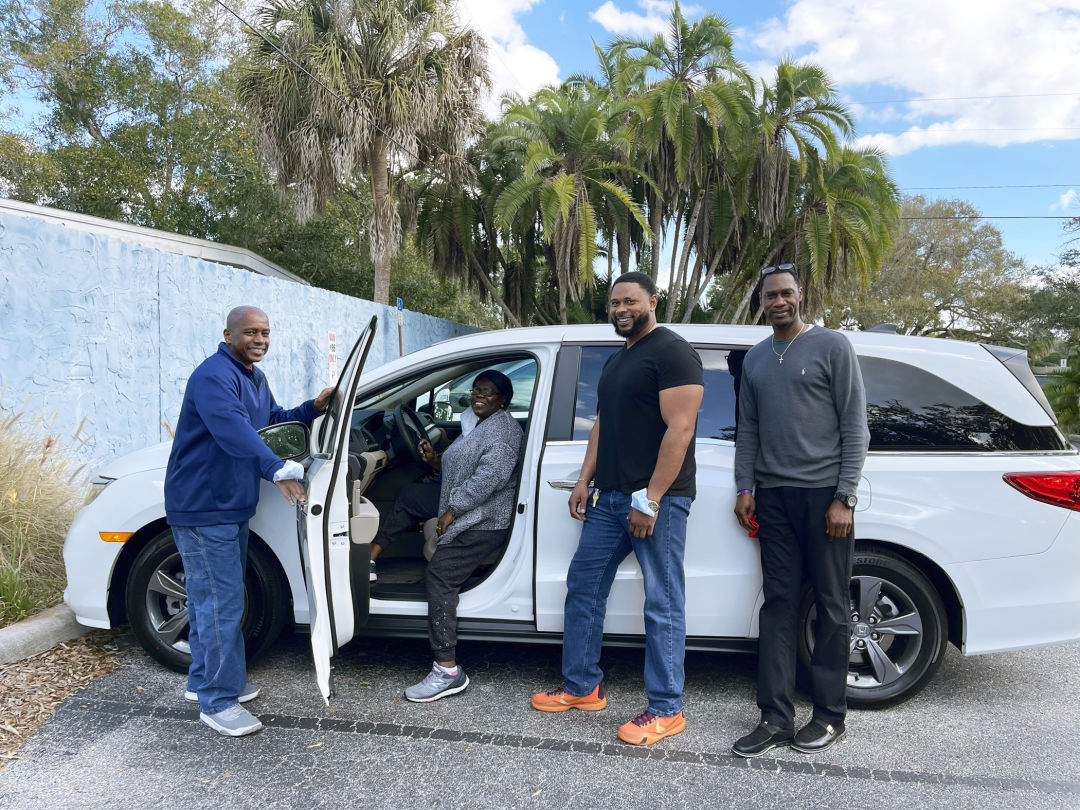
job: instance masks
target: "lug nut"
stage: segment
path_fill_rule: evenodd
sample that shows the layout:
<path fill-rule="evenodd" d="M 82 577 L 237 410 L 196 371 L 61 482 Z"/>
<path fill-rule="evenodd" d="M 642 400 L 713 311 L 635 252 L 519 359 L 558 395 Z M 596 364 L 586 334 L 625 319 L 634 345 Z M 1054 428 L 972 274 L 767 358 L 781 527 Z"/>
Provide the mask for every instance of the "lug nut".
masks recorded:
<path fill-rule="evenodd" d="M 864 649 L 866 645 L 865 641 L 860 639 L 856 643 L 857 648 L 862 649 Z"/>
<path fill-rule="evenodd" d="M 875 632 L 871 634 L 871 639 L 877 642 L 880 638 L 880 634 Z"/>
<path fill-rule="evenodd" d="M 860 618 L 858 613 L 853 613 L 851 617 L 851 621 L 854 622 L 858 622 Z"/>
<path fill-rule="evenodd" d="M 872 616 L 868 618 L 868 623 L 872 625 L 876 624 L 878 620 L 876 616 Z"/>

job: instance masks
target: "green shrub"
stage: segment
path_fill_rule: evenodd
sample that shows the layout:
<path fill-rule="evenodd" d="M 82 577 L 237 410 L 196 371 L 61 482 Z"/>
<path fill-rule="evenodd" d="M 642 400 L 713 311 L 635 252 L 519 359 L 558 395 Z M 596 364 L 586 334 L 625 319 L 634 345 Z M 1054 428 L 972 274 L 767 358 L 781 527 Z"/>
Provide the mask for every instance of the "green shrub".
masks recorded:
<path fill-rule="evenodd" d="M 87 485 L 83 466 L 76 464 L 72 451 L 86 441 L 78 438 L 82 427 L 75 434 L 76 447 L 69 449 L 55 436 L 49 424 L 30 425 L 23 411 L 0 418 L 0 627 L 60 602 L 65 581 L 62 551 L 65 534 L 76 512 L 85 500 Z"/>

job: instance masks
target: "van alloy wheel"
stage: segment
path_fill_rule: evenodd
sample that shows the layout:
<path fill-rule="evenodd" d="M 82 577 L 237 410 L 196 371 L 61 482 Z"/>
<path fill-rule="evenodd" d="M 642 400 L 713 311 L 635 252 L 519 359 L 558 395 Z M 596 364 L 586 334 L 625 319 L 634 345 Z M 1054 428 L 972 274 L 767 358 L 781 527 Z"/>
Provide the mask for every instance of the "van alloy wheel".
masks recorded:
<path fill-rule="evenodd" d="M 180 672 L 186 672 L 191 661 L 188 639 L 189 618 L 182 560 L 173 540 L 171 531 L 166 530 L 149 541 L 137 554 L 127 578 L 125 593 L 128 621 L 136 638 L 149 655 L 166 666 Z M 279 566 L 259 544 L 250 542 L 248 552 L 248 564 L 245 579 L 245 607 L 242 623 L 247 659 L 252 660 L 265 652 L 281 633 L 289 614 L 288 587 Z"/>
<path fill-rule="evenodd" d="M 881 549 L 856 551 L 850 587 L 850 620 L 851 634 L 847 683 L 848 706 L 859 708 L 884 708 L 910 698 L 928 683 L 942 663 L 948 639 L 948 620 L 942 601 L 931 581 L 913 565 L 895 553 Z M 808 669 L 813 651 L 816 613 L 812 592 L 808 590 L 802 602 L 798 654 L 804 670 Z"/>

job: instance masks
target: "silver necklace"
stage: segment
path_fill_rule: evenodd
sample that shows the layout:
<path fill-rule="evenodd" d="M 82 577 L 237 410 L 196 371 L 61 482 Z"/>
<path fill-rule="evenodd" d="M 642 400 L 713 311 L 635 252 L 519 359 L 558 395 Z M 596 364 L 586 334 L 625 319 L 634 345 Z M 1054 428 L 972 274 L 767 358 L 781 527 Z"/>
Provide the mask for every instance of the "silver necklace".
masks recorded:
<path fill-rule="evenodd" d="M 809 324 L 804 324 L 798 333 L 792 338 L 782 352 L 777 352 L 775 346 L 775 336 L 771 337 L 771 347 L 773 352 L 778 358 L 779 365 L 782 365 L 783 357 L 785 353 L 789 350 L 799 336 L 808 328 Z"/>

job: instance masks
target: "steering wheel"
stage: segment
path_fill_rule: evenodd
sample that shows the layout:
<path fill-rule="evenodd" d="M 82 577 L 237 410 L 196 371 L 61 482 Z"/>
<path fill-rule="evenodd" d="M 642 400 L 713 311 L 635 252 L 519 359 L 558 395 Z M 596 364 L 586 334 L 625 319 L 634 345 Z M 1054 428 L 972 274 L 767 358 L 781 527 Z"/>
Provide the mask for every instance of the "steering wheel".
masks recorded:
<path fill-rule="evenodd" d="M 415 410 L 404 403 L 395 407 L 393 411 L 394 427 L 408 450 L 411 460 L 425 467 L 426 463 L 420 455 L 418 448 L 419 442 L 428 438 L 426 428 Z"/>

